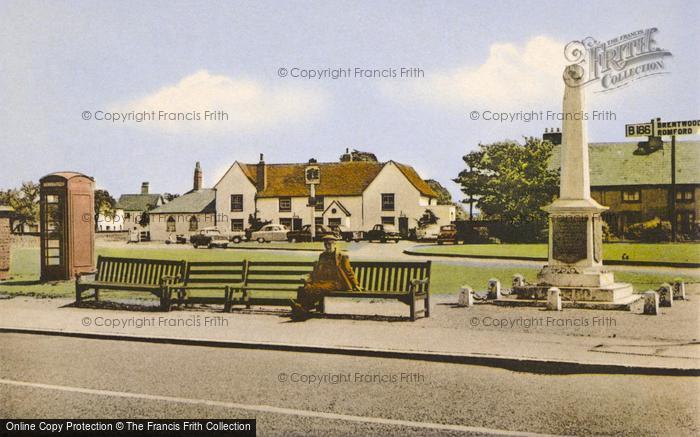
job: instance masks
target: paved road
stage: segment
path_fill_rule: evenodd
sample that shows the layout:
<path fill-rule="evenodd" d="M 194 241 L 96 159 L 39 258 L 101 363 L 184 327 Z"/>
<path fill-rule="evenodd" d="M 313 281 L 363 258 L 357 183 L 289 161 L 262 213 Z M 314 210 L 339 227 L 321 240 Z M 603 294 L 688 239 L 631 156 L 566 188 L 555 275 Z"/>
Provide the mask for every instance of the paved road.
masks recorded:
<path fill-rule="evenodd" d="M 0 334 L 0 417 L 210 418 L 257 418 L 260 435 L 290 434 L 307 435 L 383 434 L 392 435 L 479 435 L 512 431 L 561 434 L 619 433 L 624 434 L 698 435 L 698 378 L 596 375 L 555 376 L 524 374 L 483 367 L 329 355 L 152 344 L 14 334 Z M 309 384 L 295 381 L 314 376 L 327 382 Z"/>

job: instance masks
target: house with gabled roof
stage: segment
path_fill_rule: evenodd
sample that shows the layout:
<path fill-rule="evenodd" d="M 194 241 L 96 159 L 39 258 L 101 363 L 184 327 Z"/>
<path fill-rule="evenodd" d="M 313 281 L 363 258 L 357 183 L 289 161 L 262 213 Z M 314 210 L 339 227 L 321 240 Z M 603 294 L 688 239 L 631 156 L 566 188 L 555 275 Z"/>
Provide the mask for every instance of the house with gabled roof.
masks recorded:
<path fill-rule="evenodd" d="M 149 192 L 149 182 L 142 182 L 141 191 L 139 194 L 122 194 L 115 205 L 116 215 L 123 217 L 123 230 L 133 230 L 144 231 L 148 229 L 148 226 L 142 226 L 142 218 L 145 213 L 166 203 L 164 197 L 160 194 L 154 194 Z"/>
<path fill-rule="evenodd" d="M 307 224 L 340 225 L 351 231 L 367 231 L 377 224 L 391 224 L 406 233 L 417 225 L 417 221 L 428 209 L 434 212 L 443 225 L 455 220 L 455 208 L 451 205 L 437 205 L 437 195 L 411 166 L 393 161 L 383 162 L 361 161 L 292 163 L 276 164 L 265 163 L 262 154 L 260 161 L 254 165 L 235 161 L 215 186 L 217 217 L 224 218 L 218 225 L 223 233 L 247 228 L 249 216 L 255 215 L 258 219 L 286 225 L 289 229 L 298 229 Z M 320 183 L 316 184 L 313 213 L 309 203 L 310 191 L 305 179 L 305 170 L 310 164 L 320 169 Z"/>
<path fill-rule="evenodd" d="M 149 226 L 152 240 L 165 240 L 172 236 L 181 235 L 190 236 L 206 228 L 216 227 L 218 223 L 216 215 L 216 197 L 215 190 L 210 188 L 202 188 L 202 170 L 199 162 L 195 164 L 193 189 L 154 209 L 149 212 Z"/>

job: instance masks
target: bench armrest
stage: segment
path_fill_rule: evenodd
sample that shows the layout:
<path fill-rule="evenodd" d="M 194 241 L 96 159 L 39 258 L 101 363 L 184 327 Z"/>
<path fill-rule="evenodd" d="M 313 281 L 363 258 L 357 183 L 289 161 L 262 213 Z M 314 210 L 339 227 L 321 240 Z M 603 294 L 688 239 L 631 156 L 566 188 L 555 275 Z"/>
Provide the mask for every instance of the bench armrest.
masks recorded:
<path fill-rule="evenodd" d="M 165 275 L 161 277 L 160 284 L 163 285 L 167 285 L 165 284 L 171 285 L 175 285 L 175 283 L 179 283 L 182 284 L 182 280 L 180 276 Z"/>
<path fill-rule="evenodd" d="M 415 279 L 411 280 L 411 291 L 415 291 L 420 285 L 428 285 L 429 283 L 429 278 L 425 278 L 423 279 Z"/>
<path fill-rule="evenodd" d="M 98 271 L 96 270 L 93 271 L 77 273 L 76 276 L 76 280 L 77 282 L 81 282 L 83 278 L 89 276 L 93 276 L 97 275 Z"/>

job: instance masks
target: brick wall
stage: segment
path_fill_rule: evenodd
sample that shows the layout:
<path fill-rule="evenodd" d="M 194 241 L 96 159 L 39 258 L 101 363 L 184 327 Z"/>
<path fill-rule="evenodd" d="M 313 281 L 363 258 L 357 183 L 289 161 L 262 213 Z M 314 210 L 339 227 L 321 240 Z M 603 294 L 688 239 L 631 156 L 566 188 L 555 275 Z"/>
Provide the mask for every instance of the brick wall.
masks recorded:
<path fill-rule="evenodd" d="M 10 219 L 6 217 L 0 217 L 0 280 L 4 280 L 9 278 L 10 260 Z"/>

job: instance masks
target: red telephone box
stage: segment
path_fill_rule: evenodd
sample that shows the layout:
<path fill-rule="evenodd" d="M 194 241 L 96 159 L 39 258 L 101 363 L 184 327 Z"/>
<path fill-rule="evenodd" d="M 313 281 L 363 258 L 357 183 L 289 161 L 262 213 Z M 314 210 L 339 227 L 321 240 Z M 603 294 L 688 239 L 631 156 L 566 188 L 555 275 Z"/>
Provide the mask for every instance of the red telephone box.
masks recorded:
<path fill-rule="evenodd" d="M 94 271 L 94 179 L 83 174 L 72 172 L 60 172 L 47 175 L 40 180 L 40 221 L 41 243 L 41 281 L 72 279 L 77 273 Z"/>

